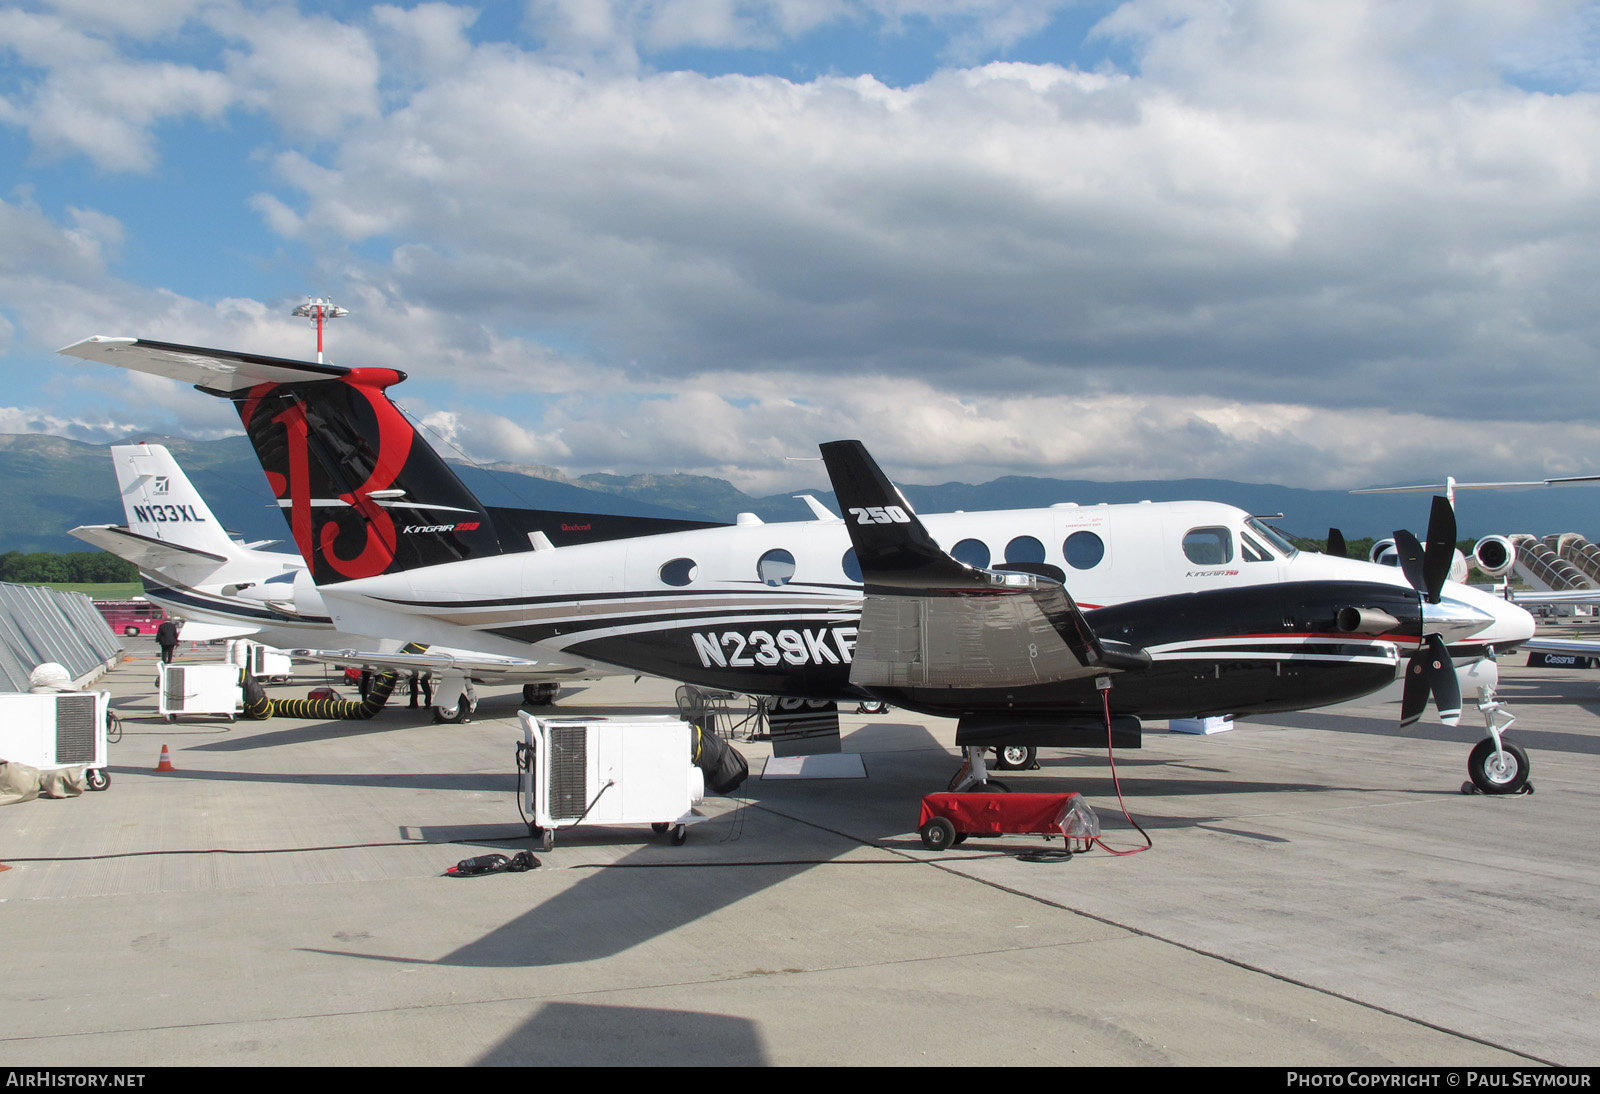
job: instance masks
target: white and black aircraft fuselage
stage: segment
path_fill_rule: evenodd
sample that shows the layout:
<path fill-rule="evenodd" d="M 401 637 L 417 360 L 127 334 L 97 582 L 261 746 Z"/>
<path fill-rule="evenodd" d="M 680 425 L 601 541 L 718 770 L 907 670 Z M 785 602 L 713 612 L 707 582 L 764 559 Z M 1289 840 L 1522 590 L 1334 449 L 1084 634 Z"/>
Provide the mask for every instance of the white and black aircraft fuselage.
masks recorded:
<path fill-rule="evenodd" d="M 1430 641 L 1446 645 L 1459 668 L 1530 637 L 1534 623 L 1525 611 L 1463 586 L 1444 584 L 1433 604 L 1396 568 L 1296 551 L 1261 522 L 1230 506 L 1205 502 L 1079 506 L 915 516 L 862 452 L 823 446 L 845 514 L 838 520 L 708 527 L 599 542 L 555 541 L 483 507 L 391 403 L 384 390 L 404 377 L 391 369 L 353 369 L 131 339 L 93 338 L 62 352 L 180 379 L 235 402 L 329 613 L 340 629 L 515 655 L 534 650 L 746 693 L 834 699 L 866 697 L 961 720 L 957 743 L 1078 744 L 1103 714 L 1128 720 L 1283 711 L 1327 705 L 1366 695 L 1394 681 L 1400 661 Z"/>

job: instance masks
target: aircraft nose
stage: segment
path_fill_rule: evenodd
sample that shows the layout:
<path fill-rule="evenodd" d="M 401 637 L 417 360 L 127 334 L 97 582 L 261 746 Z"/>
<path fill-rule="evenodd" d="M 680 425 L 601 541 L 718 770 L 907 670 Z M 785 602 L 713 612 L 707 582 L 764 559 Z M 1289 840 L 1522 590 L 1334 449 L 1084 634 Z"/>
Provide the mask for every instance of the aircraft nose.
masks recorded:
<path fill-rule="evenodd" d="M 1532 637 L 1535 627 L 1533 617 L 1525 609 L 1506 600 L 1473 590 L 1463 590 L 1446 596 L 1439 604 L 1425 604 L 1422 610 L 1428 632 L 1441 634 L 1448 641 L 1471 640 L 1498 646 L 1513 646 Z"/>
<path fill-rule="evenodd" d="M 1536 622 L 1532 614 L 1524 608 L 1509 601 L 1497 599 L 1495 610 L 1496 619 L 1493 629 L 1496 633 L 1489 641 L 1495 644 L 1508 645 L 1525 641 L 1533 637 L 1536 627 Z"/>

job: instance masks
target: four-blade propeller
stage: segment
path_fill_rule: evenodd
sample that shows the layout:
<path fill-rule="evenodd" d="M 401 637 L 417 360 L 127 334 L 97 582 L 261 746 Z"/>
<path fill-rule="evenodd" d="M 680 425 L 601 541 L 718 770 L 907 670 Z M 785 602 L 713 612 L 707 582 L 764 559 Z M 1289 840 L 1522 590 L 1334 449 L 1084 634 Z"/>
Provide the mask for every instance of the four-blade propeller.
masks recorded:
<path fill-rule="evenodd" d="M 1453 508 L 1445 497 L 1434 497 L 1425 548 L 1410 531 L 1398 530 L 1393 535 L 1402 570 L 1419 596 L 1417 623 L 1418 646 L 1408 661 L 1402 697 L 1402 727 L 1410 726 L 1420 718 L 1431 692 L 1442 723 L 1450 725 L 1458 724 L 1462 703 L 1459 680 L 1442 635 L 1428 630 L 1427 605 L 1440 603 L 1442 588 L 1451 568 L 1456 537 L 1456 522 Z"/>

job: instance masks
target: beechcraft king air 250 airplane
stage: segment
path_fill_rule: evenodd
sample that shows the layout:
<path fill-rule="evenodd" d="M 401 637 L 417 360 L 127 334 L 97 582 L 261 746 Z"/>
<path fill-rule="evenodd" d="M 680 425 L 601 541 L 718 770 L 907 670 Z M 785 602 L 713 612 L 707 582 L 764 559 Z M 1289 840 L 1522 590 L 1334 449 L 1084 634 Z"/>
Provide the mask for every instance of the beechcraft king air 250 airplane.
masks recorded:
<path fill-rule="evenodd" d="M 388 368 L 350 368 L 126 338 L 95 337 L 61 352 L 181 380 L 235 403 L 329 614 L 342 630 L 517 655 L 533 650 L 746 693 L 825 699 L 876 699 L 958 720 L 957 742 L 969 755 L 999 743 L 1064 746 L 1138 742 L 1141 720 L 1305 709 L 1357 698 L 1391 684 L 1405 659 L 1405 716 L 1415 718 L 1430 695 L 1447 723 L 1459 717 L 1462 679 L 1484 688 L 1480 667 L 1534 632 L 1527 611 L 1444 579 L 1450 559 L 1411 540 L 1404 568 L 1299 552 L 1260 521 L 1230 506 L 1201 502 L 1033 509 L 917 517 L 856 441 L 822 446 L 845 518 L 778 524 L 752 522 L 591 543 L 544 544 L 486 511 L 385 394 L 404 374 Z M 1527 756 L 1499 736 L 1488 714 L 1490 762 L 1473 752 L 1473 781 L 1490 792 L 1507 792 L 1527 782 Z M 1434 528 L 1429 540 L 1453 545 L 1453 529 Z"/>

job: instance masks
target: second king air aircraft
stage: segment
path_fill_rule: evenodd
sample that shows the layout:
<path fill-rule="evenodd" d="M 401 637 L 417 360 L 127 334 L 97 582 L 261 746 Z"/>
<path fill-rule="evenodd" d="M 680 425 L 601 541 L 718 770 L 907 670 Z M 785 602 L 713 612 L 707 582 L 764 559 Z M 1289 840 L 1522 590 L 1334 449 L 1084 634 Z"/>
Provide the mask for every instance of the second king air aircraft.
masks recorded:
<path fill-rule="evenodd" d="M 1469 765 L 1475 784 L 1494 793 L 1520 789 L 1527 780 L 1527 755 L 1498 735 L 1492 655 L 1532 637 L 1533 617 L 1503 600 L 1445 580 L 1454 553 L 1454 517 L 1436 504 L 1427 549 L 1404 532 L 1402 568 L 1298 551 L 1263 522 L 1231 506 L 1208 502 L 1053 507 L 917 516 L 857 441 L 822 445 L 844 517 L 769 524 L 748 517 L 736 524 L 593 543 L 514 523 L 481 504 L 386 395 L 405 375 L 389 368 L 352 368 L 129 338 L 93 337 L 63 349 L 65 354 L 177 379 L 234 402 L 330 616 L 341 630 L 517 656 L 566 656 L 723 690 L 827 700 L 872 699 L 959 720 L 956 743 L 969 751 L 999 744 L 1070 746 L 1138 742 L 1141 720 L 1286 711 L 1334 704 L 1380 690 L 1406 668 L 1403 720 L 1415 721 L 1431 694 L 1442 720 L 1455 724 L 1464 684 L 1478 689 L 1489 734 Z"/>

